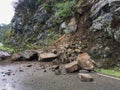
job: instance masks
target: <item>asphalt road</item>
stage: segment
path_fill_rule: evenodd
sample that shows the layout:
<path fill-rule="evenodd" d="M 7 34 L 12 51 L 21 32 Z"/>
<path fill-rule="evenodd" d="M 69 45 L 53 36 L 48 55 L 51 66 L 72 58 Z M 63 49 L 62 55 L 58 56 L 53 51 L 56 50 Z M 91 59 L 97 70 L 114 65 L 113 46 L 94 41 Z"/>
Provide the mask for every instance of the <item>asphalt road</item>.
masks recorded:
<path fill-rule="evenodd" d="M 41 69 L 44 67 L 40 67 L 43 65 L 39 62 L 26 62 L 24 63 L 13 64 L 5 65 L 0 66 L 0 90 L 120 90 L 120 81 L 118 80 L 113 79 L 97 75 L 97 74 L 94 73 L 90 74 L 94 77 L 94 81 L 92 82 L 81 82 L 79 78 L 78 77 L 78 73 L 66 74 L 65 76 L 63 73 L 60 75 L 56 75 L 50 70 L 48 65 L 45 66 L 48 68 L 44 69 Z M 43 71 L 47 70 L 46 71 L 46 72 Z"/>

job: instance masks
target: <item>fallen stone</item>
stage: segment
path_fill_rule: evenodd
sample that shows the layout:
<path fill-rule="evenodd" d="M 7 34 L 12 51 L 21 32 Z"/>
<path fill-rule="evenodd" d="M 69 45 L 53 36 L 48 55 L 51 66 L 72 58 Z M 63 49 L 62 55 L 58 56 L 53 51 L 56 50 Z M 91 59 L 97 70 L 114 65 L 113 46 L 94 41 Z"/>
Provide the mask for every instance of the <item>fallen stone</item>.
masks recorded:
<path fill-rule="evenodd" d="M 47 72 L 47 70 L 42 71 L 45 72 Z"/>
<path fill-rule="evenodd" d="M 32 65 L 28 65 L 25 67 L 32 67 Z"/>
<path fill-rule="evenodd" d="M 63 22 L 60 26 L 60 28 L 61 30 L 66 28 L 67 27 L 66 22 Z"/>
<path fill-rule="evenodd" d="M 13 61 L 21 60 L 21 56 L 17 53 L 14 53 L 11 58 L 12 62 Z"/>
<path fill-rule="evenodd" d="M 4 74 L 10 76 L 12 72 L 10 71 L 9 71 Z"/>
<path fill-rule="evenodd" d="M 42 61 L 46 59 L 54 59 L 58 57 L 58 55 L 53 53 L 41 53 L 37 56 L 39 56 L 39 59 L 37 60 Z"/>
<path fill-rule="evenodd" d="M 24 58 L 25 59 L 31 59 L 33 56 L 34 58 L 38 59 L 37 54 L 37 52 L 33 50 L 26 50 L 22 52 L 20 52 L 20 56 Z M 34 56 L 35 56 L 36 57 L 34 57 Z"/>
<path fill-rule="evenodd" d="M 56 70 L 59 69 L 60 66 L 59 65 L 55 65 L 51 67 L 53 68 L 52 69 Z"/>
<path fill-rule="evenodd" d="M 79 70 L 79 73 L 89 73 L 89 71 L 87 70 Z"/>
<path fill-rule="evenodd" d="M 23 70 L 19 70 L 19 72 L 25 72 Z"/>
<path fill-rule="evenodd" d="M 78 62 L 77 61 L 73 61 L 73 62 L 66 64 L 65 67 L 66 71 L 71 73 L 72 72 L 77 71 L 79 69 L 78 64 Z"/>
<path fill-rule="evenodd" d="M 61 69 L 58 69 L 54 71 L 55 73 L 55 75 L 60 75 L 61 73 Z"/>
<path fill-rule="evenodd" d="M 0 51 L 0 60 L 5 60 L 7 58 L 11 56 L 8 52 Z"/>
<path fill-rule="evenodd" d="M 77 23 L 75 17 L 73 17 L 72 19 L 71 17 L 70 23 L 69 21 L 68 25 L 64 31 L 66 34 L 69 33 L 75 32 L 77 28 Z"/>
<path fill-rule="evenodd" d="M 41 67 L 41 69 L 45 69 L 46 68 L 43 64 Z"/>
<path fill-rule="evenodd" d="M 78 55 L 77 59 L 79 67 L 82 69 L 87 70 L 93 70 L 94 68 L 94 64 L 92 63 L 95 63 L 90 57 L 87 53 L 83 53 L 83 54 Z"/>
<path fill-rule="evenodd" d="M 78 75 L 81 81 L 88 82 L 94 81 L 93 80 L 93 79 L 91 75 L 82 73 L 79 73 Z"/>

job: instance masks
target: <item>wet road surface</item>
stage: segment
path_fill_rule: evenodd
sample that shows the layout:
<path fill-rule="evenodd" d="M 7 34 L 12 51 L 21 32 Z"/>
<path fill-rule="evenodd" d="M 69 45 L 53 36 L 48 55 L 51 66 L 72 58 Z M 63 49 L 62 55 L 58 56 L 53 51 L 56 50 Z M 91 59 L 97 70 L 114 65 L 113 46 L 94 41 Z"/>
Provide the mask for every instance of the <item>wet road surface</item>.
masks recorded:
<path fill-rule="evenodd" d="M 46 65 L 47 68 L 45 69 L 43 68 L 41 63 L 39 62 L 25 62 L 27 63 L 12 64 L 0 66 L 0 90 L 120 90 L 120 81 L 104 77 L 97 75 L 94 73 L 91 75 L 94 77 L 94 81 L 92 82 L 81 82 L 78 77 L 78 73 L 66 74 L 65 76 L 63 73 L 60 75 L 56 75 L 50 70 L 48 65 Z"/>

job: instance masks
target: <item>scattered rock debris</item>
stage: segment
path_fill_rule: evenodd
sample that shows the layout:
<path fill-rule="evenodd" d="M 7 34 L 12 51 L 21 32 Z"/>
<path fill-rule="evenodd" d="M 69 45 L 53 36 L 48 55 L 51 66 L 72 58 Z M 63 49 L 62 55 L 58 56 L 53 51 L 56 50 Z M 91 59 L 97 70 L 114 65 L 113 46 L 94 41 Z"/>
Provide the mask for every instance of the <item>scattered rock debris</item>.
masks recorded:
<path fill-rule="evenodd" d="M 79 41 L 73 42 L 75 43 L 71 42 L 67 42 L 70 41 L 69 38 L 69 34 L 68 34 L 66 35 L 65 35 L 61 37 L 50 47 L 48 47 L 48 49 L 44 51 L 42 50 L 28 50 L 13 54 L 11 60 L 30 60 L 35 59 L 41 62 L 52 62 L 52 66 L 49 66 L 47 63 L 46 67 L 44 64 L 40 64 L 41 69 L 43 69 L 43 72 L 47 72 L 47 67 L 51 67 L 50 68 L 55 74 L 56 75 L 62 75 L 60 74 L 66 75 L 66 72 L 71 73 L 76 72 L 74 71 L 79 71 L 79 76 L 82 82 L 83 81 L 91 81 L 94 79 L 89 75 L 85 73 L 88 73 L 94 69 L 94 65 L 95 63 L 88 54 L 89 53 L 83 53 L 82 48 L 82 43 Z M 11 75 L 11 71 L 10 71 L 5 74 L 10 75 Z M 32 65 L 30 64 L 25 67 L 32 67 Z M 64 65 L 64 68 L 61 68 L 61 65 Z M 23 72 L 24 71 L 20 69 L 19 72 Z M 65 69 L 64 73 L 63 70 L 63 69 Z M 38 68 L 37 70 L 39 70 Z M 35 70 L 34 72 L 36 72 Z M 53 47 L 55 48 L 52 48 Z"/>

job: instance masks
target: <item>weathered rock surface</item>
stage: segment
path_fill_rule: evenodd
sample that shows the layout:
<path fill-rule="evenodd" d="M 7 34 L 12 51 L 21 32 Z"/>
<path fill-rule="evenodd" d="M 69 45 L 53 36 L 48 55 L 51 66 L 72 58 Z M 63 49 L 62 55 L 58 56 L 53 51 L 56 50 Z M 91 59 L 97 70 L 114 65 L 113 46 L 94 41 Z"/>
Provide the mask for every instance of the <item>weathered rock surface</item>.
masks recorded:
<path fill-rule="evenodd" d="M 8 52 L 0 51 L 0 60 L 3 60 L 11 56 Z"/>
<path fill-rule="evenodd" d="M 94 69 L 94 64 L 92 63 L 95 63 L 90 57 L 87 53 L 85 53 L 78 55 L 77 59 L 78 63 L 78 64 L 81 69 L 92 70 Z"/>
<path fill-rule="evenodd" d="M 81 81 L 88 82 L 89 82 L 93 81 L 93 77 L 91 75 L 82 73 L 79 73 L 78 75 Z"/>
<path fill-rule="evenodd" d="M 71 73 L 75 71 L 79 70 L 78 62 L 77 61 L 73 61 L 73 62 L 66 64 L 65 67 L 66 71 Z"/>
<path fill-rule="evenodd" d="M 14 53 L 11 58 L 12 62 L 13 61 L 21 60 L 21 58 L 20 54 L 16 53 Z"/>
<path fill-rule="evenodd" d="M 42 61 L 46 59 L 54 59 L 58 57 L 58 55 L 53 53 L 41 53 L 37 56 L 39 56 L 39 59 L 37 60 Z"/>
<path fill-rule="evenodd" d="M 36 60 L 37 58 L 37 52 L 33 50 L 26 50 L 22 52 L 20 52 L 20 56 L 25 59 L 29 59 L 35 56 Z"/>
<path fill-rule="evenodd" d="M 66 33 L 71 33 L 76 31 L 77 27 L 77 23 L 75 17 L 73 17 L 68 24 L 65 30 L 63 31 Z"/>

